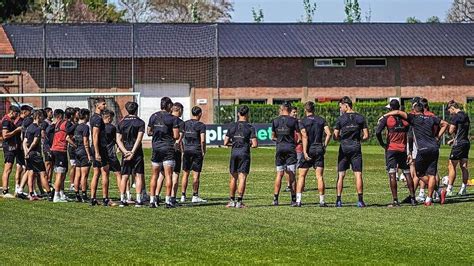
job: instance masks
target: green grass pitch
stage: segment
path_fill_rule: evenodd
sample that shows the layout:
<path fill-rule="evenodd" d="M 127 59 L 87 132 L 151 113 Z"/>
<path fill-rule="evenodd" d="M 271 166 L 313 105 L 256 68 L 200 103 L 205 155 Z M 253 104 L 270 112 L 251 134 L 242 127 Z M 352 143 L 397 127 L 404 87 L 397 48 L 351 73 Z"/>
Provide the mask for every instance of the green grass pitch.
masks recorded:
<path fill-rule="evenodd" d="M 437 204 L 430 209 L 423 206 L 390 209 L 386 207 L 391 198 L 384 166 L 383 150 L 375 146 L 363 146 L 364 164 L 365 200 L 369 208 L 361 209 L 355 208 L 356 198 L 353 176 L 349 171 L 346 179 L 343 200 L 346 206 L 340 209 L 334 208 L 335 193 L 337 146 L 330 146 L 327 153 L 325 177 L 327 189 L 327 200 L 332 208 L 320 208 L 314 204 L 318 201 L 314 171 L 308 179 L 301 209 L 288 207 L 290 199 L 289 193 L 282 192 L 280 197 L 281 207 L 271 207 L 274 176 L 274 149 L 264 148 L 253 150 L 251 175 L 249 177 L 245 201 L 249 209 L 225 209 L 228 196 L 228 167 L 229 149 L 219 148 L 210 148 L 206 157 L 201 184 L 201 196 L 209 200 L 208 204 L 197 206 L 186 205 L 177 209 L 121 208 L 90 207 L 86 204 L 73 203 L 55 204 L 46 201 L 36 202 L 0 199 L 0 260 L 2 264 L 99 264 L 197 264 L 295 264 L 299 263 L 312 264 L 472 264 L 474 260 L 474 199 L 472 186 L 468 190 L 471 194 L 464 198 L 452 198 L 443 206 Z M 449 148 L 442 148 L 439 166 L 441 176 L 445 175 Z M 147 184 L 150 171 L 150 150 L 146 150 Z M 407 189 L 399 182 L 399 198 L 403 199 L 407 194 Z M 119 197 L 113 176 L 111 180 L 112 197 Z"/>

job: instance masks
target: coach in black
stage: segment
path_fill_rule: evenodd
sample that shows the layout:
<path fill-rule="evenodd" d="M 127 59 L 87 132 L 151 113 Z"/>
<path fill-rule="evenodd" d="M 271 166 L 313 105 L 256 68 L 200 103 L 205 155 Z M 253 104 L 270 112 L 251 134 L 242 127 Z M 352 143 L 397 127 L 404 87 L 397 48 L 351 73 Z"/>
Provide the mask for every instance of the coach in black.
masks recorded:
<path fill-rule="evenodd" d="M 249 110 L 248 106 L 244 105 L 239 107 L 238 112 L 239 120 L 236 122 L 231 124 L 229 127 L 224 140 L 224 146 L 232 146 L 229 169 L 230 171 L 230 200 L 226 207 L 231 208 L 231 207 L 242 208 L 246 207 L 243 203 L 243 199 L 246 186 L 246 180 L 250 170 L 251 157 L 250 152 L 250 148 L 257 148 L 258 145 L 256 136 L 255 129 L 248 121 L 249 114 Z M 235 196 L 237 189 L 237 180 L 238 182 L 238 197 L 236 202 L 235 200 Z"/>
<path fill-rule="evenodd" d="M 435 116 L 429 116 L 424 113 L 424 105 L 420 102 L 416 102 L 413 107 L 415 112 L 408 114 L 402 111 L 396 110 L 389 112 L 383 116 L 386 117 L 394 115 L 398 115 L 409 122 L 413 129 L 413 138 L 417 147 L 417 155 L 415 161 L 416 176 L 428 185 L 428 196 L 425 201 L 425 206 L 431 206 L 432 204 L 433 193 L 437 186 L 435 177 L 437 173 L 439 154 L 439 139 L 442 137 L 448 126 L 448 123 Z"/>
<path fill-rule="evenodd" d="M 327 145 L 328 145 L 331 137 L 331 132 L 325 121 L 322 117 L 315 115 L 315 102 L 306 102 L 304 108 L 306 117 L 302 119 L 299 125 L 302 134 L 303 154 L 304 158 L 299 166 L 299 176 L 297 184 L 296 204 L 297 208 L 301 206 L 302 193 L 305 186 L 305 180 L 310 167 L 316 170 L 317 183 L 318 185 L 320 207 L 327 207 L 325 200 L 325 187 L 323 175 L 324 171 L 324 157 Z"/>
<path fill-rule="evenodd" d="M 203 203 L 207 201 L 199 197 L 199 189 L 200 175 L 202 170 L 203 162 L 206 151 L 206 126 L 200 121 L 202 114 L 202 109 L 195 105 L 192 109 L 192 118 L 184 123 L 184 132 L 183 145 L 184 149 L 183 156 L 183 166 L 182 189 L 182 198 L 186 199 L 186 192 L 190 171 L 193 171 L 193 192 L 192 203 Z"/>
<path fill-rule="evenodd" d="M 150 208 L 155 208 L 159 205 L 156 200 L 156 194 L 157 180 L 161 169 L 164 169 L 166 188 L 166 196 L 167 202 L 170 202 L 172 186 L 172 174 L 175 163 L 174 157 L 175 145 L 175 140 L 179 139 L 179 126 L 176 117 L 170 114 L 171 109 L 173 104 L 170 98 L 164 96 L 161 100 L 161 111 L 156 112 L 150 117 L 147 130 L 148 135 L 152 137 L 152 146 L 153 152 L 151 160 L 152 164 L 152 174 L 150 184 Z M 174 207 L 174 205 L 166 204 L 166 207 Z"/>
<path fill-rule="evenodd" d="M 275 158 L 276 170 L 277 172 L 274 187 L 274 193 L 273 206 L 279 206 L 279 194 L 281 187 L 282 178 L 285 172 L 288 174 L 291 187 L 291 205 L 296 205 L 296 196 L 295 191 L 296 185 L 295 178 L 297 159 L 295 137 L 295 132 L 299 139 L 301 139 L 301 135 L 299 129 L 297 119 L 289 115 L 289 111 L 292 105 L 288 102 L 284 102 L 280 107 L 280 116 L 273 120 L 272 125 L 272 140 L 276 141 L 276 153 Z"/>
<path fill-rule="evenodd" d="M 120 189 L 121 199 L 120 206 L 123 207 L 127 205 L 126 193 L 128 180 L 130 176 L 135 175 L 136 202 L 135 207 L 143 207 L 142 192 L 142 188 L 144 184 L 144 156 L 141 142 L 145 132 L 145 122 L 137 116 L 138 108 L 138 104 L 134 102 L 127 102 L 125 108 L 128 113 L 119 123 L 117 129 L 117 144 L 122 154 L 122 166 L 121 173 L 122 177 L 120 185 Z"/>
<path fill-rule="evenodd" d="M 339 101 L 341 116 L 337 119 L 334 130 L 334 140 L 340 140 L 340 145 L 338 159 L 338 170 L 337 193 L 336 207 L 342 207 L 342 199 L 343 183 L 347 170 L 351 167 L 354 173 L 356 180 L 356 188 L 358 195 L 358 207 L 365 207 L 365 204 L 363 200 L 363 187 L 362 170 L 363 164 L 361 146 L 361 140 L 367 140 L 369 136 L 366 119 L 362 115 L 355 112 L 352 108 L 352 100 L 346 96 Z"/>

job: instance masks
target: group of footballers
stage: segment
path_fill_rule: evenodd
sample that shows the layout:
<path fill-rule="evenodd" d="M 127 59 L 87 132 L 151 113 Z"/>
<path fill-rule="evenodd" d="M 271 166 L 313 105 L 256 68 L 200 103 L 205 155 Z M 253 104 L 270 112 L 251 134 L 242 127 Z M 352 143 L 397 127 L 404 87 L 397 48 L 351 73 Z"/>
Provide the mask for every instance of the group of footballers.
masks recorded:
<path fill-rule="evenodd" d="M 132 204 L 140 208 L 147 202 L 152 209 L 159 205 L 161 189 L 165 185 L 165 208 L 173 208 L 178 206 L 177 196 L 181 169 L 182 173 L 180 203 L 187 202 L 186 194 L 189 176 L 192 172 L 192 203 L 206 203 L 199 195 L 200 176 L 206 151 L 206 125 L 200 121 L 203 110 L 197 106 L 191 109 L 192 119 L 185 121 L 181 120 L 183 113 L 183 104 L 172 102 L 170 98 L 163 97 L 160 104 L 160 110 L 151 116 L 146 129 L 144 121 L 137 116 L 139 105 L 130 101 L 124 106 L 128 114 L 114 126 L 114 112 L 108 109 L 104 98 L 95 98 L 93 114 L 88 109 L 70 108 L 53 110 L 49 108 L 34 110 L 29 106 L 12 106 L 2 120 L 3 147 L 5 163 L 2 179 L 3 198 L 13 198 L 8 186 L 9 177 L 16 160 L 15 193 L 17 197 L 34 201 L 44 197 L 55 203 L 73 201 L 64 194 L 64 185 L 69 166 L 71 186 L 77 202 L 90 202 L 91 206 L 100 205 L 96 198 L 99 177 L 102 182 L 102 206 L 116 205 L 109 199 L 109 173 L 114 172 L 120 194 L 120 208 Z M 401 202 L 416 205 L 418 200 L 430 207 L 438 197 L 442 205 L 452 195 L 457 165 L 461 168 L 463 183 L 458 194 L 465 195 L 469 175 L 467 165 L 470 146 L 469 136 L 470 120 L 457 103 L 451 100 L 446 107 L 451 116 L 450 123 L 442 120 L 430 113 L 427 99 L 414 97 L 410 114 L 401 110 L 399 100 L 392 100 L 388 106 L 390 111 L 379 119 L 376 133 L 379 143 L 385 150 L 386 165 L 393 201 L 388 207 L 399 207 Z M 332 133 L 325 119 L 315 114 L 315 102 L 305 102 L 304 107 L 304 118 L 298 120 L 296 108 L 286 101 L 280 107 L 278 117 L 272 121 L 272 138 L 276 143 L 276 176 L 274 187 L 273 205 L 278 206 L 283 176 L 287 176 L 287 189 L 291 195 L 291 206 L 300 208 L 305 185 L 305 180 L 310 168 L 315 169 L 320 207 L 328 207 L 325 198 L 324 165 L 326 148 L 332 138 L 340 142 L 337 168 L 338 174 L 336 207 L 342 207 L 343 184 L 347 169 L 351 168 L 355 176 L 359 207 L 366 207 L 363 197 L 362 157 L 361 142 L 370 138 L 366 119 L 352 109 L 352 100 L 344 96 L 339 102 L 341 114 L 337 119 Z M 254 127 L 249 122 L 249 108 L 244 105 L 238 108 L 238 121 L 229 124 L 223 145 L 232 147 L 229 168 L 230 175 L 228 208 L 245 208 L 243 201 L 247 177 L 250 172 L 251 149 L 258 146 Z M 453 146 L 448 165 L 449 176 L 445 187 L 441 185 L 438 173 L 439 141 L 446 131 L 454 137 L 447 143 Z M 144 159 L 142 141 L 145 134 L 152 137 L 151 176 L 148 194 L 146 189 Z M 399 202 L 397 186 L 397 170 L 401 170 L 406 179 L 410 196 Z M 132 200 L 130 189 L 134 187 L 136 191 L 136 199 Z M 90 187 L 88 179 L 91 166 L 93 171 Z M 420 195 L 415 199 L 415 192 L 420 186 Z M 122 154 L 120 162 L 117 156 L 117 150 Z M 24 186 L 28 186 L 28 193 L 23 192 Z M 383 134 L 385 130 L 387 135 L 384 143 Z M 425 185 L 429 195 L 424 195 Z"/>

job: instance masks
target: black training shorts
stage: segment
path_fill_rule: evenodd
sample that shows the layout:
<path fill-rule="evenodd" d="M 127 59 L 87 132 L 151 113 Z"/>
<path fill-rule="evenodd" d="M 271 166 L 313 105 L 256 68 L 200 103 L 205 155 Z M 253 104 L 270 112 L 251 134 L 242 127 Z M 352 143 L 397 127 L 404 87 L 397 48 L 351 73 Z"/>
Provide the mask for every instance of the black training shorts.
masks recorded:
<path fill-rule="evenodd" d="M 251 157 L 250 154 L 243 152 L 234 152 L 234 150 L 231 154 L 229 169 L 231 174 L 236 173 L 240 173 L 249 174 L 250 170 L 251 161 Z"/>
<path fill-rule="evenodd" d="M 315 146 L 311 146 L 308 152 L 308 156 L 311 158 L 308 162 L 303 158 L 301 162 L 300 164 L 299 162 L 298 168 L 308 169 L 312 167 L 312 168 L 316 168 L 319 167 L 324 168 L 324 161 L 325 149 L 322 145 L 319 145 Z"/>
<path fill-rule="evenodd" d="M 129 176 L 133 174 L 144 174 L 144 158 L 143 153 L 141 154 L 135 154 L 133 158 L 130 160 L 124 160 L 123 156 L 122 158 L 122 163 L 121 174 L 123 175 L 127 175 Z"/>
<path fill-rule="evenodd" d="M 203 156 L 201 152 L 195 152 L 185 151 L 183 155 L 183 163 L 182 161 L 183 167 L 183 171 L 191 171 L 200 172 L 202 171 L 203 163 Z"/>
<path fill-rule="evenodd" d="M 30 152 L 29 156 L 30 157 L 26 158 L 26 170 L 30 170 L 34 172 L 32 173 L 37 173 L 44 172 L 46 171 L 42 156 L 40 152 Z"/>
<path fill-rule="evenodd" d="M 338 160 L 338 170 L 339 172 L 343 172 L 347 170 L 351 167 L 353 172 L 362 172 L 363 165 L 362 154 L 360 144 L 359 145 L 351 146 L 347 147 L 349 146 L 344 147 L 341 145 L 339 149 Z"/>
<path fill-rule="evenodd" d="M 408 170 L 409 168 L 408 164 L 407 163 L 407 153 L 405 152 L 395 151 L 391 150 L 387 150 L 385 154 L 386 164 L 387 171 L 390 169 L 395 169 Z"/>
<path fill-rule="evenodd" d="M 468 159 L 470 148 L 470 143 L 468 142 L 464 143 L 463 143 L 453 146 L 452 147 L 451 153 L 449 159 L 452 160 L 459 160 Z"/>
<path fill-rule="evenodd" d="M 439 153 L 439 149 L 431 148 L 428 149 L 426 148 L 422 149 L 418 149 L 418 153 L 415 162 L 416 173 L 418 177 L 429 176 L 427 175 L 434 176 L 435 176 L 437 172 Z"/>

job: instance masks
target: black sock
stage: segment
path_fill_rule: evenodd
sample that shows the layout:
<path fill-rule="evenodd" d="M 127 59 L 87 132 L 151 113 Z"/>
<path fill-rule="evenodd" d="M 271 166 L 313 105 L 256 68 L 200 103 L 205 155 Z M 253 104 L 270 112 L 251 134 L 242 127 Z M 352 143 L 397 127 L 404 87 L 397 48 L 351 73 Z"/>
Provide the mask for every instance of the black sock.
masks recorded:
<path fill-rule="evenodd" d="M 363 193 L 358 193 L 358 199 L 361 203 L 363 200 Z"/>
<path fill-rule="evenodd" d="M 34 196 L 34 192 L 31 192 L 29 193 L 32 198 Z"/>
<path fill-rule="evenodd" d="M 280 194 L 274 194 L 274 201 L 278 201 L 279 195 Z"/>
<path fill-rule="evenodd" d="M 291 201 L 294 202 L 296 201 L 296 194 L 292 194 L 291 197 Z"/>
<path fill-rule="evenodd" d="M 398 198 L 394 198 L 393 200 L 394 202 L 398 202 Z"/>
<path fill-rule="evenodd" d="M 186 197 L 186 193 L 184 192 L 182 192 L 182 196 Z"/>
<path fill-rule="evenodd" d="M 198 192 L 193 192 L 193 196 L 197 197 L 198 196 Z"/>
<path fill-rule="evenodd" d="M 79 191 L 77 191 L 75 192 L 76 196 L 79 196 L 80 195 Z"/>
<path fill-rule="evenodd" d="M 341 196 L 337 196 L 337 200 L 335 201 L 339 201 L 337 202 L 341 201 Z"/>
<path fill-rule="evenodd" d="M 235 195 L 234 197 L 230 197 L 231 202 L 232 201 L 235 201 Z"/>
<path fill-rule="evenodd" d="M 244 197 L 239 196 L 237 200 L 238 202 L 242 202 L 243 198 Z"/>
<path fill-rule="evenodd" d="M 4 189 L 3 192 L 4 195 L 9 193 L 9 189 Z"/>

